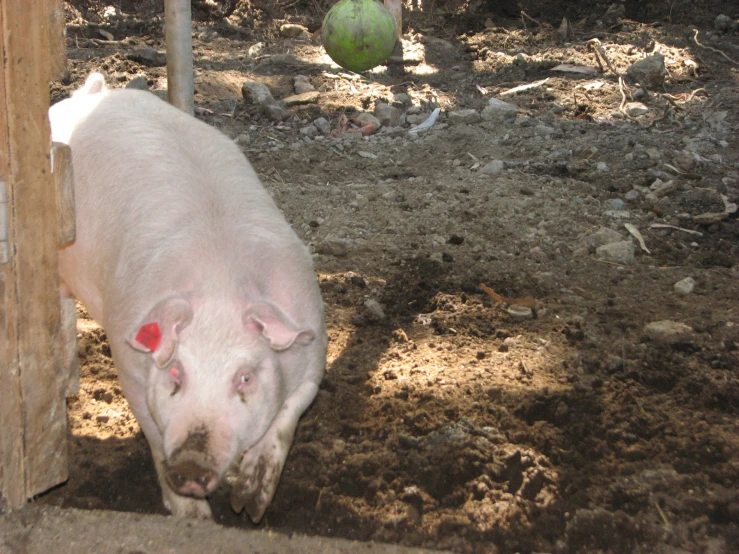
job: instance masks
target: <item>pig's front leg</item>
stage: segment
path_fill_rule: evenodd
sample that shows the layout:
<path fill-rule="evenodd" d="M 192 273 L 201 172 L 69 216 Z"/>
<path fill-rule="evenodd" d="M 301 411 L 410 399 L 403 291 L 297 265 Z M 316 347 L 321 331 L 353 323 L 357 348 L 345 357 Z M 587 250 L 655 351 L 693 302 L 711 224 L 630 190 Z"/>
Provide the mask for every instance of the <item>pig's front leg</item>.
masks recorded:
<path fill-rule="evenodd" d="M 124 393 L 128 401 L 129 405 L 148 441 L 162 492 L 164 506 L 175 516 L 208 519 L 212 518 L 211 510 L 207 500 L 183 496 L 174 492 L 165 478 L 165 457 L 162 434 L 152 417 L 146 402 L 146 385 L 141 380 L 130 376 L 125 372 L 120 372 L 119 376 Z"/>
<path fill-rule="evenodd" d="M 318 392 L 318 386 L 310 381 L 300 385 L 285 402 L 269 428 L 261 439 L 243 454 L 236 479 L 232 486 L 231 499 L 232 508 L 239 514 L 244 508 L 255 523 L 260 521 L 275 492 L 292 442 L 299 418 L 311 403 Z"/>

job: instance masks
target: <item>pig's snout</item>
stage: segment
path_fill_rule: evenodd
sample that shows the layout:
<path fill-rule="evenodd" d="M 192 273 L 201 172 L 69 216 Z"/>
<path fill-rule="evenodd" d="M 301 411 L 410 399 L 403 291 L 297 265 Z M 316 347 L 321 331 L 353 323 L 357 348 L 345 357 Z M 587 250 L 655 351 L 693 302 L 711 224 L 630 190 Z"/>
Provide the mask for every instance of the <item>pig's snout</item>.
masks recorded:
<path fill-rule="evenodd" d="M 166 478 L 170 485 L 178 494 L 202 498 L 214 490 L 218 483 L 218 475 L 213 471 L 191 460 L 187 460 L 166 468 Z"/>

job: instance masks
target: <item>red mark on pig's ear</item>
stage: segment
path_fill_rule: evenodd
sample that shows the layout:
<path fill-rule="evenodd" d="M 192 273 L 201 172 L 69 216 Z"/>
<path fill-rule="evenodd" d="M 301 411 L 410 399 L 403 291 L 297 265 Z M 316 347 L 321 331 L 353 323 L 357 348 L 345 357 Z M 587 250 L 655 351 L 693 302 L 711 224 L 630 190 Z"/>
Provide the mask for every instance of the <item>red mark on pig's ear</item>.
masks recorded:
<path fill-rule="evenodd" d="M 158 323 L 154 322 L 141 326 L 134 340 L 152 352 L 157 350 L 162 338 L 160 329 Z"/>

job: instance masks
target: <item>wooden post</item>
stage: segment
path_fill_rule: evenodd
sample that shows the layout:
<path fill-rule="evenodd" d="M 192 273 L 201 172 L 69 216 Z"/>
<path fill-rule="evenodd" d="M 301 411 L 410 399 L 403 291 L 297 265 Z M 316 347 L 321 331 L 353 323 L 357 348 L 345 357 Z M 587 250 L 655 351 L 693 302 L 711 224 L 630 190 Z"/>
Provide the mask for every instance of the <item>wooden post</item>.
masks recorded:
<path fill-rule="evenodd" d="M 193 69 L 191 0 L 165 0 L 165 35 L 167 54 L 168 99 L 171 104 L 191 115 L 194 115 L 194 78 Z"/>
<path fill-rule="evenodd" d="M 396 29 L 397 35 L 399 42 L 402 38 L 402 0 L 384 0 L 384 4 L 393 17 L 396 24 Z"/>
<path fill-rule="evenodd" d="M 48 119 L 52 27 L 51 0 L 1 0 L 0 6 L 0 210 L 5 212 L 4 230 L 0 232 L 0 508 L 17 509 L 30 497 L 67 479 L 67 430 L 65 392 L 68 382 L 67 374 L 63 371 L 64 349 L 62 345 L 57 257 L 58 226 L 57 199 L 50 163 L 50 131 Z"/>

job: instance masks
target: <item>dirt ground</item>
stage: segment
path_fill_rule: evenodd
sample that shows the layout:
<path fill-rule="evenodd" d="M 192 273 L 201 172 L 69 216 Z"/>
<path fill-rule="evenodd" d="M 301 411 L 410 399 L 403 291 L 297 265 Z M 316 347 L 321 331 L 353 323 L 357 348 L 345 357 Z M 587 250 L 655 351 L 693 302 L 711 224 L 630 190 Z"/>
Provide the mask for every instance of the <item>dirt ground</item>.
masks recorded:
<path fill-rule="evenodd" d="M 239 143 L 292 225 L 313 251 L 326 306 L 330 342 L 327 373 L 316 401 L 303 417 L 277 493 L 259 529 L 448 549 L 458 553 L 573 552 L 731 553 L 739 551 L 739 234 L 735 204 L 739 201 L 739 39 L 733 2 L 702 2 L 550 3 L 545 11 L 528 2 L 526 15 L 488 3 L 425 2 L 405 13 L 403 59 L 356 76 L 338 68 L 306 34 L 291 39 L 279 34 L 283 23 L 302 24 L 313 34 L 330 2 L 287 2 L 219 2 L 222 11 L 197 3 L 194 27 L 197 115 Z M 38 499 L 39 503 L 69 507 L 165 514 L 148 447 L 122 395 L 103 330 L 80 310 L 81 391 L 68 401 L 73 463 L 69 482 Z M 156 2 L 75 2 L 67 4 L 70 78 L 52 85 L 53 101 L 61 100 L 93 70 L 105 72 L 112 86 L 123 86 L 142 73 L 155 93 L 166 88 L 161 6 Z M 311 103 L 293 106 L 291 118 L 276 123 L 242 98 L 241 87 L 247 80 L 267 84 L 277 100 L 293 95 L 293 77 L 304 74 L 318 93 Z M 665 83 L 641 92 L 626 68 L 653 52 L 664 55 Z M 354 116 L 373 111 L 378 101 L 397 106 L 401 121 L 362 135 Z M 224 489 L 210 499 L 217 523 L 253 529 L 247 517 L 233 515 Z M 492 97 L 517 106 L 516 119 L 479 119 Z M 438 106 L 442 113 L 429 131 L 412 134 L 408 130 Z M 554 70 L 560 63 L 594 69 L 586 74 Z M 331 126 L 326 136 L 312 124 L 323 116 Z M 632 100 L 644 103 L 644 115 L 626 109 Z M 537 87 L 506 95 L 515 86 L 538 83 Z M 627 226 L 643 236 L 643 248 Z"/>

